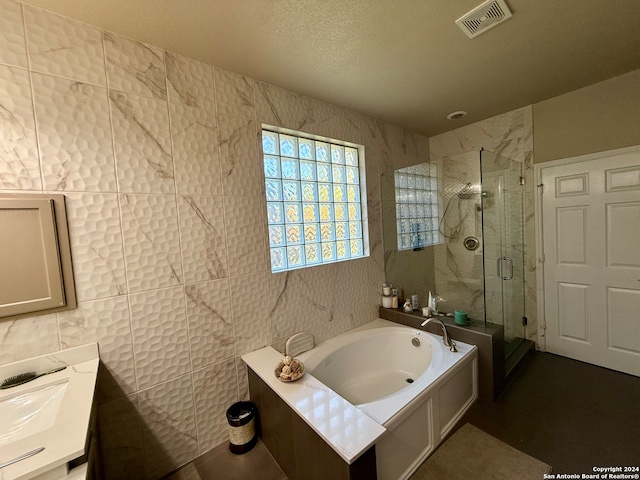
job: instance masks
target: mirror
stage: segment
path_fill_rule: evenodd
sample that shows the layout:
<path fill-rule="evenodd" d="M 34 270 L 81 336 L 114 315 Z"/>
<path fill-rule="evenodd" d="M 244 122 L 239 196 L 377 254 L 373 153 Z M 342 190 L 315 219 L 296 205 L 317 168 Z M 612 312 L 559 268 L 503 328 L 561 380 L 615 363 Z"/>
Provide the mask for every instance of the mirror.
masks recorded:
<path fill-rule="evenodd" d="M 420 305 L 426 305 L 428 292 L 435 292 L 435 277 L 434 244 L 441 243 L 438 221 L 441 204 L 439 183 L 438 166 L 432 162 L 415 165 L 381 174 L 381 189 L 384 256 L 386 281 L 398 289 L 402 288 L 407 298 L 414 294 L 418 295 Z"/>
<path fill-rule="evenodd" d="M 0 199 L 0 288 L 0 320 L 8 320 L 31 315 L 40 315 L 75 308 L 76 300 L 64 195 L 58 194 L 1 194 Z"/>
<path fill-rule="evenodd" d="M 501 156 L 483 149 L 436 160 L 434 167 L 438 177 L 436 190 L 433 194 L 441 217 L 437 222 L 438 244 L 430 247 L 403 249 L 408 246 L 413 247 L 414 231 L 421 231 L 422 227 L 414 228 L 415 223 L 424 224 L 417 206 L 415 211 L 402 210 L 405 197 L 421 199 L 419 185 L 399 182 L 397 177 L 409 175 L 417 169 L 425 170 L 425 163 L 383 174 L 381 178 L 381 188 L 386 281 L 405 289 L 405 295 L 418 294 L 421 306 L 425 304 L 428 291 L 436 292 L 445 302 L 437 308 L 442 312 L 451 312 L 456 309 L 465 310 L 471 322 L 505 324 L 505 338 L 521 339 L 523 335 L 522 318 L 524 314 L 524 253 L 523 178 L 522 163 Z M 503 262 L 506 266 L 507 275 L 501 275 Z"/>

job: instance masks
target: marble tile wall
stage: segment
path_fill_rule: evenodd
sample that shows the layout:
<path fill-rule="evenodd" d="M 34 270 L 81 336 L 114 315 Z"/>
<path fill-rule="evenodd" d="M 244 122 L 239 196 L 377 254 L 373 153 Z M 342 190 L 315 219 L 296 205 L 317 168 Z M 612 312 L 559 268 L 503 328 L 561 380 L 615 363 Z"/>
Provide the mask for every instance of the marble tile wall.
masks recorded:
<path fill-rule="evenodd" d="M 444 311 L 465 310 L 471 319 L 484 319 L 483 274 L 482 266 L 483 258 L 483 245 L 473 252 L 465 249 L 463 240 L 470 235 L 482 240 L 482 213 L 475 208 L 480 201 L 479 194 L 473 194 L 467 198 L 461 198 L 457 195 L 470 184 L 471 191 L 479 192 L 480 175 L 479 152 L 475 150 L 470 152 L 449 157 L 433 159 L 442 173 L 441 183 L 442 211 L 443 218 L 440 223 L 440 230 L 444 237 L 444 243 L 434 246 L 436 293 L 445 300 L 439 307 Z"/>
<path fill-rule="evenodd" d="M 228 439 L 225 412 L 230 403 L 248 396 L 246 373 L 239 355 L 270 344 L 281 346 L 292 333 L 309 329 L 319 342 L 376 318 L 384 272 L 379 173 L 429 160 L 429 139 L 362 115 L 211 66 L 11 0 L 0 0 L 0 192 L 63 192 L 67 197 L 74 269 L 79 305 L 74 311 L 0 322 L 0 364 L 97 340 L 102 358 L 98 391 L 104 469 L 107 479 L 157 478 Z M 262 122 L 365 145 L 370 257 L 362 259 L 272 275 L 269 268 L 260 138 Z"/>
<path fill-rule="evenodd" d="M 534 212 L 533 129 L 532 106 L 528 106 L 435 136 L 430 138 L 430 153 L 432 161 L 442 163 L 444 174 L 455 177 L 455 167 L 453 173 L 447 165 L 453 165 L 451 158 L 482 148 L 514 160 L 524 163 L 525 189 L 524 215 L 525 221 L 524 257 L 525 313 L 529 321 L 525 331 L 526 338 L 537 341 L 535 233 Z M 447 264 L 448 260 L 452 261 L 461 257 L 451 252 L 456 248 L 445 244 L 437 247 L 435 254 L 436 262 L 436 285 L 457 283 L 460 290 L 452 290 L 465 292 L 458 297 L 475 298 L 481 295 L 481 285 L 477 282 L 464 282 Z M 474 262 L 461 262 L 469 267 Z"/>

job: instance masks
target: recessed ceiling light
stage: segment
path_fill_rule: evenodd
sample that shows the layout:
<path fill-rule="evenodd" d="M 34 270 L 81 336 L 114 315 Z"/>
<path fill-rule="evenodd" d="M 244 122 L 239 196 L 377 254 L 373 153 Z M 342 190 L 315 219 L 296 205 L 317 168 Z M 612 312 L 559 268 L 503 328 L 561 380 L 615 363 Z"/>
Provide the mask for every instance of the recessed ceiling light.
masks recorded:
<path fill-rule="evenodd" d="M 451 120 L 455 120 L 463 117 L 467 115 L 467 112 L 465 111 L 456 111 L 447 115 L 447 119 Z"/>

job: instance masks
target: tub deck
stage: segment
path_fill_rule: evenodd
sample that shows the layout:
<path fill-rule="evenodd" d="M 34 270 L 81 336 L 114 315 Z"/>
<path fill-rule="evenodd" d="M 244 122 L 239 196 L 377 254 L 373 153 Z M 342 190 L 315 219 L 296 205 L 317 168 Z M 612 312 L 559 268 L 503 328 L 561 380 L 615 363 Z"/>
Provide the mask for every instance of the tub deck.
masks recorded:
<path fill-rule="evenodd" d="M 385 433 L 386 429 L 307 372 L 299 381 L 287 383 L 279 380 L 274 376 L 274 368 L 278 361 L 282 359 L 282 354 L 271 347 L 266 347 L 244 355 L 242 359 L 257 376 L 263 381 L 288 405 L 347 463 L 351 464 L 366 451 Z"/>

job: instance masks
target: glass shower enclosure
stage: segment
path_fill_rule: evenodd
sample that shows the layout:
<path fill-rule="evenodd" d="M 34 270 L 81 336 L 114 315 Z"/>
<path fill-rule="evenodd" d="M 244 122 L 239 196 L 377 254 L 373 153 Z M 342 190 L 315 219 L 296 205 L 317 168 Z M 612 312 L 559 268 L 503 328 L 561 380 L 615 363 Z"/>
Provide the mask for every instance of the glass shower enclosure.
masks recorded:
<path fill-rule="evenodd" d="M 416 166 L 422 168 L 437 166 L 437 205 L 430 205 L 431 211 L 438 214 L 429 228 L 437 239 L 432 246 L 402 249 L 396 235 L 402 231 L 403 215 L 398 216 L 395 176 L 406 169 L 387 172 L 381 176 L 381 190 L 385 255 L 385 272 L 387 280 L 404 289 L 407 295 L 418 294 L 424 306 L 429 291 L 440 296 L 439 311 L 450 314 L 457 309 L 466 311 L 472 325 L 501 326 L 505 341 L 506 367 L 517 363 L 519 357 L 530 342 L 524 341 L 525 291 L 524 207 L 523 164 L 487 150 L 474 150 L 453 156 L 434 159 L 433 163 Z"/>
<path fill-rule="evenodd" d="M 481 201 L 483 249 L 483 269 L 485 321 L 503 325 L 505 341 L 505 357 L 509 358 L 524 340 L 525 309 L 524 206 L 523 164 L 486 150 L 480 150 Z"/>

